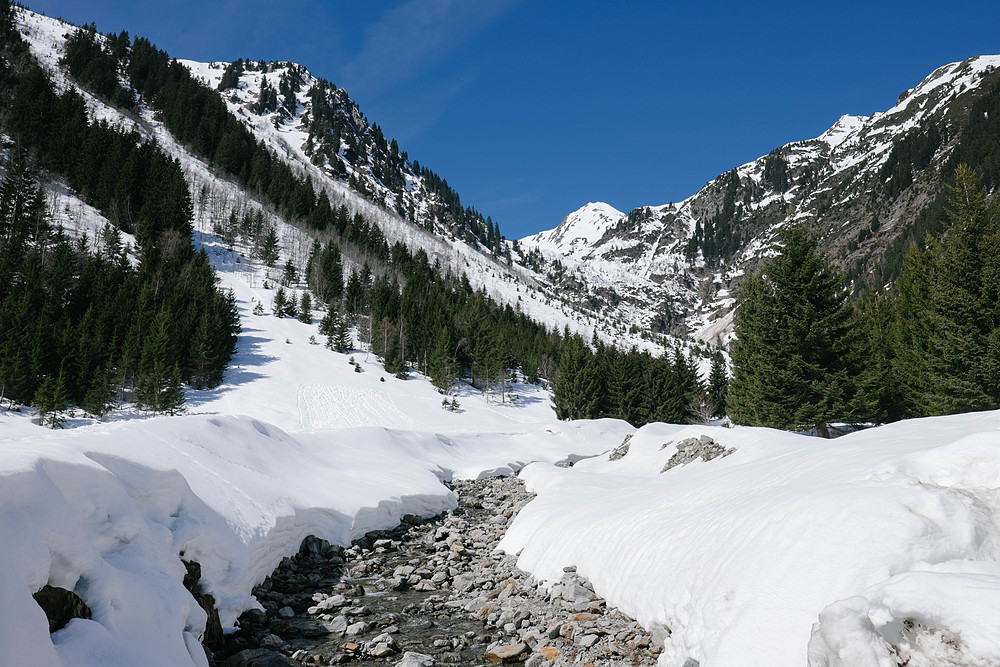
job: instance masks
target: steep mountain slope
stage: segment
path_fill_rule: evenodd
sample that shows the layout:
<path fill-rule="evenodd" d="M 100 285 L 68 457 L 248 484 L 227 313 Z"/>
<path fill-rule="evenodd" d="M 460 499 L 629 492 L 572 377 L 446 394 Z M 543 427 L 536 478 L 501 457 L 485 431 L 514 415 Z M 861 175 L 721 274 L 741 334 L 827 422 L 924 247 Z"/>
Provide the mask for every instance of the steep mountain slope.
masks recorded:
<path fill-rule="evenodd" d="M 568 329 L 590 338 L 596 330 L 603 339 L 657 350 L 663 344 L 645 338 L 621 321 L 604 318 L 581 302 L 549 287 L 538 273 L 512 259 L 514 244 L 502 238 L 497 223 L 464 205 L 445 180 L 407 157 L 394 140 L 387 140 L 377 124 L 370 123 L 343 90 L 292 63 L 241 61 L 232 64 L 180 61 L 206 88 L 219 89 L 226 108 L 271 154 L 311 187 L 317 196 L 325 193 L 332 207 L 350 216 L 361 216 L 379 239 L 391 246 L 398 242 L 414 253 L 422 250 L 445 273 L 467 277 L 471 286 L 554 330 Z M 65 59 L 67 39 L 79 29 L 75 26 L 19 8 L 15 21 L 35 57 L 61 91 L 71 87 L 82 94 L 92 117 L 139 133 L 144 139 L 156 141 L 169 155 L 181 161 L 194 202 L 198 230 L 214 237 L 232 214 L 256 216 L 277 232 L 282 249 L 281 262 L 290 259 L 300 268 L 305 265 L 313 239 L 330 238 L 287 212 L 295 206 L 277 207 L 271 194 L 240 187 L 238 175 L 220 169 L 232 147 L 221 145 L 211 154 L 198 153 L 198 139 L 179 139 L 150 99 L 131 87 L 128 78 L 119 72 L 120 83 L 137 98 L 135 108 L 121 108 L 81 84 L 68 71 Z M 344 246 L 344 268 L 346 274 L 373 260 L 362 246 Z M 97 42 L 108 45 L 114 40 L 96 33 Z"/>
<path fill-rule="evenodd" d="M 579 274 L 587 294 L 611 293 L 633 308 L 640 321 L 689 333 L 710 341 L 726 331 L 732 291 L 742 276 L 767 256 L 777 228 L 790 222 L 806 222 L 821 238 L 822 249 L 852 278 L 865 287 L 880 287 L 895 278 L 904 246 L 940 228 L 932 206 L 957 160 L 969 160 L 987 175 L 987 185 L 995 186 L 996 141 L 982 141 L 984 123 L 996 127 L 988 112 L 1000 97 L 1000 56 L 981 56 L 938 68 L 912 90 L 905 91 L 892 109 L 866 117 L 844 116 L 818 138 L 787 144 L 758 159 L 720 175 L 691 197 L 676 204 L 642 207 L 615 217 L 604 204 L 590 204 L 571 214 L 557 228 L 521 240 L 525 250 L 549 260 L 548 274 L 556 279 L 563 273 Z M 608 213 L 596 226 L 595 210 Z"/>

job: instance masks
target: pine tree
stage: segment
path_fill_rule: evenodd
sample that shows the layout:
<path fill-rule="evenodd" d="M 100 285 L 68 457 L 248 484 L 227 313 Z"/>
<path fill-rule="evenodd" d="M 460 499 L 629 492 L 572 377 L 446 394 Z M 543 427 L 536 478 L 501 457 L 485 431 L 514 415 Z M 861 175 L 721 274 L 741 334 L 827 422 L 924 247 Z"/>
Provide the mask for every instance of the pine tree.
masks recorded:
<path fill-rule="evenodd" d="M 951 226 L 941 246 L 930 291 L 931 305 L 930 319 L 931 333 L 928 342 L 930 381 L 928 403 L 932 414 L 943 414 L 996 408 L 1000 399 L 1000 386 L 997 381 L 998 350 L 990 348 L 996 341 L 996 331 L 1000 324 L 995 318 L 998 294 L 984 281 L 997 272 L 1000 260 L 995 254 L 998 249 L 992 241 L 1000 235 L 1000 210 L 987 205 L 980 177 L 967 165 L 959 165 L 955 172 L 954 185 L 949 185 L 946 211 Z"/>
<path fill-rule="evenodd" d="M 312 301 L 308 291 L 304 291 L 301 300 L 298 312 L 298 319 L 302 322 L 308 324 L 312 324 Z"/>
<path fill-rule="evenodd" d="M 447 328 L 443 326 L 438 329 L 428 363 L 428 373 L 434 386 L 443 393 L 447 394 L 456 380 L 457 373 L 456 364 L 453 357 L 452 341 Z"/>
<path fill-rule="evenodd" d="M 63 427 L 65 423 L 65 417 L 64 412 L 67 408 L 70 400 L 68 391 L 65 385 L 62 374 L 54 378 L 50 376 L 45 377 L 35 394 L 33 401 L 38 410 L 39 424 L 54 429 Z"/>
<path fill-rule="evenodd" d="M 277 317 L 282 318 L 286 316 L 288 303 L 284 288 L 279 287 L 275 295 L 272 308 L 273 314 Z"/>
<path fill-rule="evenodd" d="M 293 262 L 289 258 L 284 265 L 281 283 L 283 287 L 290 287 L 296 284 L 298 279 L 296 268 Z"/>
<path fill-rule="evenodd" d="M 337 317 L 337 321 L 332 340 L 332 346 L 335 351 L 343 353 L 349 352 L 352 347 L 352 343 L 349 326 L 346 317 Z"/>
<path fill-rule="evenodd" d="M 103 369 L 95 374 L 85 395 L 81 407 L 86 411 L 99 419 L 103 419 L 112 406 L 115 388 L 111 373 L 107 369 Z"/>
<path fill-rule="evenodd" d="M 279 257 L 280 246 L 276 230 L 273 226 L 268 226 L 266 230 L 257 238 L 256 253 L 258 258 L 268 267 L 274 267 Z"/>
<path fill-rule="evenodd" d="M 183 413 L 184 411 L 185 396 L 181 379 L 181 374 L 179 366 L 175 364 L 170 372 L 166 375 L 156 401 L 156 410 L 172 416 Z"/>
<path fill-rule="evenodd" d="M 712 356 L 712 362 L 709 374 L 707 396 L 709 404 L 710 417 L 717 418 L 725 416 L 727 412 L 726 398 L 729 384 L 725 360 L 721 352 L 715 352 Z"/>
<path fill-rule="evenodd" d="M 581 419 L 586 417 L 586 408 L 589 397 L 584 393 L 584 376 L 591 354 L 579 335 L 570 335 L 565 341 L 559 363 L 559 370 L 553 385 L 553 400 L 557 418 L 563 420 Z"/>
<path fill-rule="evenodd" d="M 732 356 L 734 370 L 728 403 L 731 416 L 737 423 L 788 429 L 815 427 L 820 436 L 829 437 L 829 423 L 836 421 L 856 422 L 865 419 L 855 401 L 856 377 L 859 373 L 858 346 L 852 323 L 852 312 L 842 280 L 817 252 L 816 242 L 801 224 L 782 229 L 780 254 L 765 265 L 759 273 L 745 279 L 735 318 L 736 340 L 733 345 Z"/>

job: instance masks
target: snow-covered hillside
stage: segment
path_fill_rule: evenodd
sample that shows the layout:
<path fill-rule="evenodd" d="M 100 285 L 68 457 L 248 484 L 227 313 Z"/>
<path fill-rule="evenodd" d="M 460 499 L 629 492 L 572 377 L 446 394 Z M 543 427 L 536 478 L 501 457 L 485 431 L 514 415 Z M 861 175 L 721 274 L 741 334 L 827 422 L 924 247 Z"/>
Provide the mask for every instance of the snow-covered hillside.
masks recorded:
<path fill-rule="evenodd" d="M 960 141 L 971 103 L 989 93 L 1000 76 L 1000 56 L 981 56 L 939 67 L 914 88 L 902 93 L 895 107 L 868 117 L 844 116 L 816 139 L 794 142 L 723 174 L 683 202 L 637 208 L 626 215 L 603 203 L 590 203 L 568 216 L 558 227 L 521 239 L 524 250 L 540 252 L 549 262 L 560 261 L 562 271 L 576 276 L 582 293 L 596 295 L 612 313 L 634 322 L 654 321 L 668 314 L 677 328 L 704 340 L 724 340 L 733 292 L 746 271 L 768 256 L 778 228 L 791 222 L 806 222 L 821 238 L 822 248 L 856 280 L 878 286 L 892 278 L 892 267 L 883 267 L 888 246 L 907 235 L 910 223 L 940 188 L 940 168 Z M 916 158 L 906 150 L 894 151 L 904 140 L 921 143 L 923 154 Z"/>
<path fill-rule="evenodd" d="M 309 177 L 317 191 L 325 191 L 334 207 L 345 206 L 352 215 L 357 212 L 379 227 L 390 245 L 399 240 L 413 252 L 421 249 L 453 275 L 465 274 L 474 288 L 483 290 L 499 304 L 507 304 L 554 330 L 570 329 L 590 340 L 596 330 L 603 340 L 658 351 L 664 344 L 641 335 L 645 329 L 630 331 L 631 322 L 594 309 L 584 300 L 548 286 L 539 273 L 515 261 L 509 262 L 439 219 L 440 202 L 419 174 L 408 173 L 402 195 L 394 193 L 371 175 L 371 159 L 356 171 L 344 161 L 346 176 L 337 177 L 326 158 L 320 159 L 309 150 L 310 136 L 307 123 L 313 110 L 312 92 L 320 82 L 303 67 L 290 63 L 267 63 L 241 73 L 239 84 L 222 95 L 230 111 L 298 174 Z M 92 116 L 139 132 L 141 136 L 155 140 L 170 155 L 180 160 L 195 200 L 197 223 L 207 233 L 236 206 L 262 211 L 268 224 L 278 229 L 285 259 L 292 258 L 298 267 L 304 265 L 312 241 L 301 230 L 282 219 L 257 193 L 245 192 L 176 140 L 151 109 L 141 105 L 139 115 L 121 112 L 79 87 Z M 67 38 L 76 26 L 20 8 L 17 12 L 17 25 L 36 58 L 60 89 L 76 85 L 59 64 Z M 254 109 L 263 82 L 276 87 L 284 76 L 294 88 L 295 109 Z M 182 60 L 194 75 L 215 89 L 224 74 L 226 63 L 204 63 Z M 372 127 L 342 89 L 336 89 L 332 95 L 342 105 L 363 138 L 370 138 Z M 432 222 L 421 225 L 397 212 L 413 207 L 413 218 L 428 217 Z M 348 185 L 347 176 L 364 182 L 367 198 Z M 357 268 L 346 258 L 345 269 Z"/>

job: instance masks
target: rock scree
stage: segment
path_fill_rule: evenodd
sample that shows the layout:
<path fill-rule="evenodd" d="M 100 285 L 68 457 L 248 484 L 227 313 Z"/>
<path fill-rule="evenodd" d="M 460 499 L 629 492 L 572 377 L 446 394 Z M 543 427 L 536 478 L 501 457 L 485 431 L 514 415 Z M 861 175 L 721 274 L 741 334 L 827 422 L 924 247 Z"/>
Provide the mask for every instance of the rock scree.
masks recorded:
<path fill-rule="evenodd" d="M 573 566 L 567 567 L 561 580 L 548 588 L 534 582 L 530 575 L 517 569 L 515 556 L 494 552 L 515 514 L 531 499 L 515 476 L 454 483 L 459 502 L 457 509 L 427 520 L 407 515 L 394 530 L 371 532 L 346 549 L 309 536 L 295 556 L 289 557 L 253 592 L 265 610 L 249 610 L 240 617 L 236 631 L 225 636 L 225 646 L 209 653 L 210 663 L 224 667 L 265 667 L 295 665 L 409 666 L 523 664 L 529 667 L 573 665 L 654 665 L 668 630 L 658 627 L 653 637 L 633 620 L 607 605 Z"/>

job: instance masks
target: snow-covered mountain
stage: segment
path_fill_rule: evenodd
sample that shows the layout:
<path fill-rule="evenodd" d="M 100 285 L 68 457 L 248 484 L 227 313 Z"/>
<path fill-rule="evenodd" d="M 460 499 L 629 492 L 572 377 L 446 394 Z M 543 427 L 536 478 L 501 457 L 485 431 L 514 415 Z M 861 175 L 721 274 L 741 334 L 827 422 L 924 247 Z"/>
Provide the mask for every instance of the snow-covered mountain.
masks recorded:
<path fill-rule="evenodd" d="M 642 623 L 664 642 L 660 665 L 792 665 L 998 664 L 1000 648 L 995 629 L 1000 621 L 1000 502 L 997 497 L 999 412 L 907 421 L 829 441 L 767 429 L 653 424 L 637 430 L 620 420 L 558 422 L 553 417 L 548 392 L 536 385 L 517 385 L 513 403 L 464 385 L 449 410 L 425 376 L 396 379 L 360 349 L 343 355 L 314 344 L 315 324 L 255 311 L 254 305 L 271 300 L 268 270 L 212 232 L 236 201 L 259 212 L 282 231 L 282 259 L 302 259 L 312 239 L 253 194 L 243 191 L 176 140 L 148 107 L 124 114 L 83 90 L 90 114 L 134 129 L 180 160 L 194 198 L 195 243 L 209 254 L 223 288 L 231 290 L 244 325 L 234 360 L 219 388 L 187 392 L 187 416 L 141 419 L 126 410 L 101 423 L 74 415 L 63 432 L 31 424 L 29 411 L 0 411 L 0 663 L 15 665 L 206 665 L 206 613 L 185 585 L 185 561 L 200 563 L 200 592 L 210 594 L 227 630 L 241 612 L 266 602 L 269 619 L 282 617 L 273 600 L 254 600 L 251 589 L 311 534 L 343 546 L 372 529 L 394 527 L 406 513 L 426 515 L 456 507 L 447 480 L 525 471 L 524 477 L 539 497 L 508 526 L 502 514 L 488 529 L 508 535 L 501 548 L 520 553 L 520 565 L 548 586 L 574 568 L 592 581 L 597 595 Z M 704 247 L 707 210 L 724 211 L 729 187 L 760 204 L 786 162 L 794 184 L 772 199 L 775 208 L 806 200 L 805 166 L 829 160 L 874 120 L 845 118 L 825 136 L 747 166 L 683 203 L 622 213 L 593 204 L 519 254 L 512 246 L 512 264 L 457 221 L 454 231 L 430 176 L 411 168 L 402 193 L 373 174 L 383 159 L 340 144 L 332 158 L 332 144 L 308 128 L 317 109 L 302 88 L 312 79 L 296 68 L 279 64 L 244 68 L 227 100 L 263 140 L 336 201 L 379 222 L 386 236 L 425 250 L 444 265 L 464 270 L 474 284 L 556 326 L 603 327 L 629 341 L 617 322 L 647 324 L 658 308 L 697 293 L 699 273 L 723 276 Z M 68 25 L 20 10 L 19 27 L 59 86 L 75 86 L 57 61 Z M 93 237 L 105 220 L 56 182 L 50 186 L 56 217 L 80 238 Z M 53 633 L 33 594 L 46 585 L 75 592 L 89 607 L 90 619 L 78 615 Z M 284 113 L 254 97 L 266 75 L 277 93 L 292 91 Z M 473 593 L 485 604 L 512 604 L 508 589 L 484 580 Z M 706 437 L 726 452 L 717 458 L 682 455 Z M 578 290 L 561 299 L 537 282 L 550 274 Z M 747 263 L 766 250 L 767 228 L 740 249 Z M 225 76 L 226 66 L 187 65 L 210 83 Z M 830 207 L 846 211 L 851 207 L 849 182 Z M 566 607 L 565 625 L 591 622 Z M 702 224 L 702 236 L 691 260 L 687 244 Z M 369 199 L 351 188 L 363 180 Z M 722 277 L 712 302 L 724 299 Z"/>
<path fill-rule="evenodd" d="M 399 241 L 413 251 L 422 249 L 447 272 L 467 275 L 472 286 L 550 326 L 630 346 L 662 350 L 663 336 L 675 334 L 721 343 L 728 333 L 734 294 L 743 275 L 768 256 L 776 228 L 790 221 L 806 221 L 821 237 L 822 248 L 860 285 L 880 287 L 895 278 L 906 243 L 931 231 L 913 222 L 941 190 L 941 170 L 964 139 L 972 106 L 996 93 L 998 56 L 984 56 L 940 67 L 913 89 L 903 93 L 895 107 L 868 117 L 844 116 L 818 138 L 784 145 L 759 159 L 726 172 L 683 202 L 640 207 L 626 214 L 604 203 L 589 203 L 566 217 L 558 226 L 513 243 L 502 238 L 498 226 L 489 217 L 464 205 L 445 179 L 418 164 L 361 111 L 344 90 L 309 73 L 303 66 L 288 62 L 182 63 L 208 88 L 219 89 L 228 109 L 270 150 L 332 202 L 377 224 L 389 245 Z M 84 92 L 95 116 L 136 129 L 156 139 L 186 165 L 192 192 L 206 191 L 214 207 L 205 226 L 209 231 L 235 200 L 259 200 L 212 170 L 184 144 L 176 141 L 151 111 L 140 111 L 139 121 Z M 61 85 L 74 85 L 58 63 L 70 25 L 24 11 L 19 22 L 35 53 Z M 260 204 L 288 238 L 298 264 L 308 250 L 309 235 Z"/>
<path fill-rule="evenodd" d="M 733 292 L 742 276 L 768 255 L 777 228 L 790 222 L 806 222 L 821 238 L 821 247 L 851 278 L 868 287 L 881 287 L 896 275 L 904 246 L 930 230 L 913 225 L 920 213 L 941 192 L 942 169 L 963 145 L 975 142 L 969 127 L 989 121 L 989 112 L 982 108 L 1000 97 L 1000 56 L 981 56 L 940 67 L 912 89 L 902 93 L 895 107 L 868 117 L 844 116 L 818 138 L 787 144 L 754 161 L 723 173 L 689 198 L 675 204 L 639 207 L 625 215 L 606 205 L 590 203 L 567 217 L 557 228 L 522 239 L 524 249 L 554 263 L 547 274 L 557 282 L 565 273 L 576 277 L 582 291 L 602 306 L 641 323 L 657 323 L 707 339 L 718 338 L 725 330 Z M 996 147 L 983 146 L 980 152 L 996 151 Z M 961 151 L 961 159 L 968 159 L 969 151 Z M 602 301 L 601 294 L 614 295 Z"/>
<path fill-rule="evenodd" d="M 645 330 L 629 330 L 629 322 L 606 317 L 587 302 L 547 282 L 545 275 L 522 263 L 513 243 L 502 238 L 498 226 L 488 217 L 464 205 L 445 180 L 412 159 L 374 123 L 369 122 L 343 89 L 315 77 L 299 64 L 281 62 L 202 63 L 180 60 L 208 88 L 216 89 L 227 79 L 221 94 L 229 111 L 298 176 L 308 178 L 316 193 L 325 193 L 334 208 L 344 207 L 351 216 L 358 214 L 377 228 L 390 246 L 398 242 L 414 253 L 421 249 L 448 274 L 466 276 L 474 289 L 482 289 L 499 304 L 508 305 L 555 330 L 568 329 L 590 339 L 596 330 L 602 338 L 653 350 L 662 349 L 662 342 L 645 335 Z M 303 267 L 315 234 L 276 210 L 259 192 L 248 192 L 173 135 L 159 115 L 141 101 L 137 111 L 118 109 L 76 83 L 61 62 L 67 39 L 78 27 L 23 9 L 17 11 L 17 25 L 34 55 L 61 91 L 71 86 L 83 96 L 92 117 L 139 133 L 144 139 L 154 140 L 170 155 L 181 162 L 194 197 L 196 224 L 209 235 L 235 209 L 261 212 L 267 224 L 277 228 L 285 258 Z M 74 208 L 85 206 L 60 183 L 52 183 L 53 197 Z M 345 249 L 345 271 L 357 268 L 369 257 Z M 103 221 L 95 220 L 90 226 L 99 228 Z"/>

